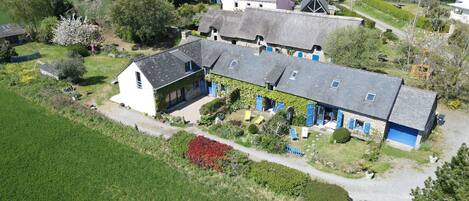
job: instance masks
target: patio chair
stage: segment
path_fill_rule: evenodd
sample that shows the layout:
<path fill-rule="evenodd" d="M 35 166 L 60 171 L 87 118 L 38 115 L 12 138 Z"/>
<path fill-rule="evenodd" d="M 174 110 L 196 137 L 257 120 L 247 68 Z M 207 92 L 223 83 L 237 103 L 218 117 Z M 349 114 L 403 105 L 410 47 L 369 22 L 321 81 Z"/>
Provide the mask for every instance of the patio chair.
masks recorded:
<path fill-rule="evenodd" d="M 260 124 L 264 121 L 264 117 L 260 115 L 258 116 L 254 119 L 254 123 L 258 125 Z"/>
<path fill-rule="evenodd" d="M 250 121 L 251 119 L 251 110 L 250 112 L 249 110 L 245 112 L 244 120 L 246 121 Z"/>
<path fill-rule="evenodd" d="M 298 140 L 298 136 L 297 132 L 295 128 L 290 128 L 290 136 L 292 141 Z"/>
<path fill-rule="evenodd" d="M 309 132 L 307 127 L 302 127 L 301 134 L 302 138 L 305 138 L 303 139 L 308 138 L 308 132 Z"/>

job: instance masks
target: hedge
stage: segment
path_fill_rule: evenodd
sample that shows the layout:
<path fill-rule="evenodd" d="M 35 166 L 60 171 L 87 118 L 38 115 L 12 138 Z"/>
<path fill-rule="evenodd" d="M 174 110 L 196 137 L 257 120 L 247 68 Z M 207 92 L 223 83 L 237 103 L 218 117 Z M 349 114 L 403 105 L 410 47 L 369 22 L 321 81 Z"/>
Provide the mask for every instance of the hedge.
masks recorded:
<path fill-rule="evenodd" d="M 308 181 L 305 187 L 302 191 L 302 195 L 301 195 L 305 201 L 345 201 L 349 200 L 349 197 L 348 192 L 339 186 L 331 184 L 322 183 L 317 181 Z"/>
<path fill-rule="evenodd" d="M 202 136 L 198 136 L 192 140 L 189 144 L 188 148 L 187 157 L 192 163 L 200 166 L 212 169 L 218 171 L 222 170 L 221 164 L 220 166 L 220 161 L 224 159 L 226 152 L 232 149 L 231 146 L 214 141 L 209 139 Z"/>
<path fill-rule="evenodd" d="M 230 150 L 225 153 L 225 157 L 221 160 L 220 159 L 220 164 L 222 168 L 223 172 L 231 176 L 234 176 L 245 175 L 249 172 L 252 161 L 250 160 L 249 159 L 247 155 L 238 151 L 231 149 L 233 150 Z"/>
<path fill-rule="evenodd" d="M 171 147 L 172 152 L 181 157 L 186 157 L 186 156 L 188 149 L 188 144 L 196 137 L 194 134 L 184 131 L 178 131 L 177 133 L 173 135 L 169 142 Z"/>
<path fill-rule="evenodd" d="M 303 190 L 310 179 L 310 177 L 306 174 L 297 170 L 283 166 L 278 164 L 265 161 L 259 162 L 254 162 L 251 167 L 248 177 L 252 179 L 257 183 L 268 188 L 273 191 L 281 194 L 295 196 L 299 196 Z"/>
<path fill-rule="evenodd" d="M 415 16 L 415 15 L 407 11 L 398 8 L 393 5 L 382 0 L 362 0 L 362 2 L 374 8 L 390 15 L 398 19 L 410 22 L 414 20 Z M 427 23 L 424 17 L 422 16 L 418 16 L 416 26 L 421 28 L 425 28 L 427 27 Z"/>
<path fill-rule="evenodd" d="M 211 134 L 213 134 L 221 137 L 225 139 L 232 139 L 236 137 L 240 137 L 240 136 L 244 135 L 244 131 L 241 127 L 237 126 L 227 123 L 223 123 L 221 124 L 216 124 L 211 126 L 209 130 Z"/>
<path fill-rule="evenodd" d="M 225 104 L 225 100 L 223 99 L 217 98 L 203 105 L 199 110 L 200 114 L 205 115 L 210 114 L 215 112 Z"/>

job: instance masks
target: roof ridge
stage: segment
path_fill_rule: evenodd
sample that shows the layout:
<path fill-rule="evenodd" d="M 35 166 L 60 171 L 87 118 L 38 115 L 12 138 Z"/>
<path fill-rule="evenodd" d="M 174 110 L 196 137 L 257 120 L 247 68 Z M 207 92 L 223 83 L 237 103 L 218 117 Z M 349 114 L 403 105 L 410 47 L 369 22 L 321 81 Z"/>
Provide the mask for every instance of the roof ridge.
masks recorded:
<path fill-rule="evenodd" d="M 284 13 L 300 15 L 306 16 L 323 18 L 338 19 L 348 20 L 355 21 L 363 21 L 364 19 L 356 17 L 343 16 L 329 15 L 320 14 L 307 12 L 301 12 L 293 10 L 293 11 L 288 10 L 276 9 L 258 8 L 246 8 L 244 12 L 251 10 L 266 11 L 271 12 Z"/>
<path fill-rule="evenodd" d="M 159 55 L 165 53 L 170 53 L 170 52 L 175 50 L 179 50 L 179 48 L 187 45 L 190 44 L 201 41 L 202 39 L 203 38 L 198 38 L 194 40 L 177 46 L 167 49 L 157 53 L 142 57 L 134 59 L 132 62 L 138 62 L 143 60 L 146 59 Z"/>

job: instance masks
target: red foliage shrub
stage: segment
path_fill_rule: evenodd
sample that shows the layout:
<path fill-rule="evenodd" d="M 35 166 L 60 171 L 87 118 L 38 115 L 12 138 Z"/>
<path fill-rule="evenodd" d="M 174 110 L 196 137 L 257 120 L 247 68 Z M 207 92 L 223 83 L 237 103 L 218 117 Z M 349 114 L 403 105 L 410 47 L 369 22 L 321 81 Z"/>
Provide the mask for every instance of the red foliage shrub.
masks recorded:
<path fill-rule="evenodd" d="M 192 140 L 189 144 L 189 148 L 187 154 L 187 158 L 193 163 L 203 167 L 211 168 L 217 171 L 221 171 L 222 169 L 219 162 L 220 160 L 224 159 L 225 155 L 227 151 L 231 150 L 231 146 L 214 141 L 209 139 L 202 136 L 198 136 Z"/>

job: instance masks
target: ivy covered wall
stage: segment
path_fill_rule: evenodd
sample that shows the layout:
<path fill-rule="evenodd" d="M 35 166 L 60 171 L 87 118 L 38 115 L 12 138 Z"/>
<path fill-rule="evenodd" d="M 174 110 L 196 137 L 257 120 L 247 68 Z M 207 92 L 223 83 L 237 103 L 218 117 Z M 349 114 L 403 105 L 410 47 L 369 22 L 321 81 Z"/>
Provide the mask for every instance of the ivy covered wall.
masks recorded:
<path fill-rule="evenodd" d="M 237 80 L 218 75 L 212 74 L 205 75 L 205 79 L 209 81 L 213 81 L 223 85 L 229 89 L 240 89 L 240 98 L 243 103 L 252 107 L 255 105 L 255 99 L 256 95 L 258 95 L 271 99 L 275 101 L 280 101 L 284 103 L 285 107 L 294 107 L 297 115 L 305 116 L 306 112 L 307 104 L 316 102 L 305 98 L 290 94 L 273 90 L 269 90 L 265 87 L 263 87 Z"/>
<path fill-rule="evenodd" d="M 165 99 L 168 94 L 176 90 L 184 87 L 187 92 L 193 88 L 193 83 L 204 78 L 204 74 L 203 71 L 201 71 L 194 74 L 169 85 L 155 91 L 155 100 L 156 110 L 159 111 L 165 111 L 167 108 L 167 104 Z M 200 89 L 195 89 L 198 90 Z"/>

